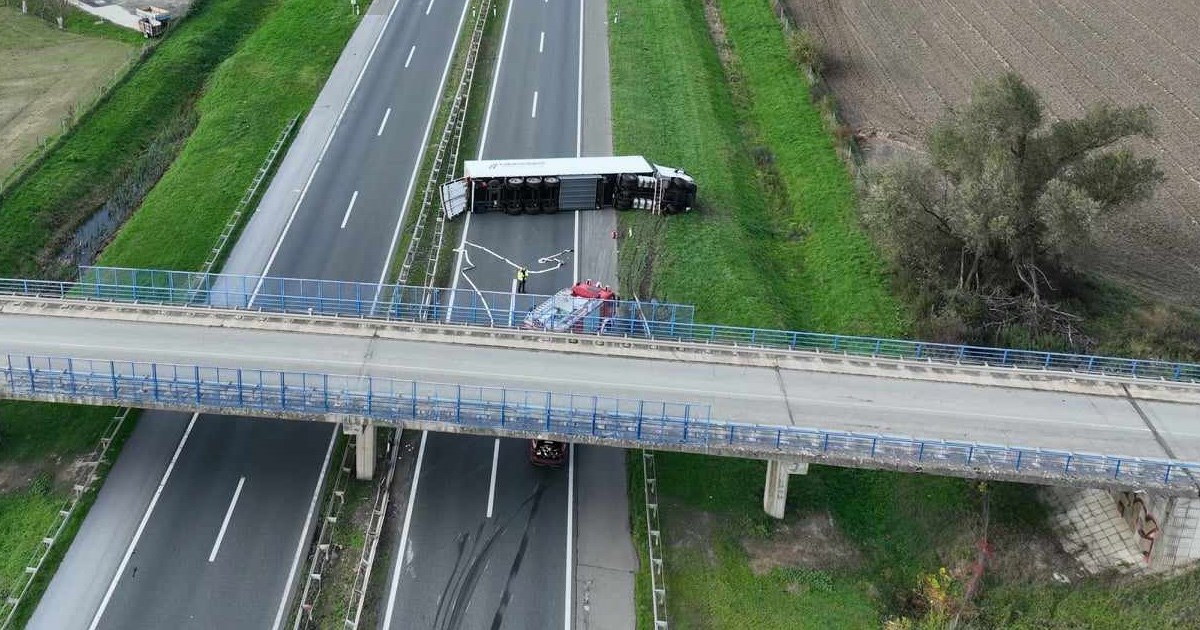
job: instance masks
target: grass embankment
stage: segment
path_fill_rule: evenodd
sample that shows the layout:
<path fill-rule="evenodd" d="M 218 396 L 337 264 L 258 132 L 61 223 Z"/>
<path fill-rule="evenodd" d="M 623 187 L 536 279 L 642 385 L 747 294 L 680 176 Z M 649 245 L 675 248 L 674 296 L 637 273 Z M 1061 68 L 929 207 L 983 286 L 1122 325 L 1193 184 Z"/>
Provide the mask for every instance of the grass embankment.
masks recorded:
<path fill-rule="evenodd" d="M 26 565 L 56 517 L 76 482 L 75 466 L 77 459 L 89 455 L 115 412 L 110 408 L 43 404 L 0 401 L 0 597 L 15 595 Z M 18 622 L 27 616 L 51 577 L 67 546 L 63 543 L 52 550 L 18 613 Z M 73 536 L 95 495 L 94 491 L 84 496 L 64 531 L 67 542 Z M 121 435 L 126 436 L 133 419 L 126 422 Z"/>
<path fill-rule="evenodd" d="M 190 14 L 89 113 L 57 145 L 42 162 L 0 200 L 0 273 L 25 277 L 46 273 L 62 243 L 70 237 L 72 230 L 94 212 L 104 200 L 132 176 L 146 168 L 140 161 L 144 154 L 167 129 L 176 132 L 214 69 L 234 51 L 246 34 L 254 31 L 279 3 L 254 0 L 198 0 Z M 175 153 L 167 150 L 160 159 L 169 160 Z M 258 90 L 267 91 L 267 85 L 257 84 Z M 184 216 L 195 208 L 195 199 Z"/>
<path fill-rule="evenodd" d="M 613 0 L 612 11 L 620 15 L 611 32 L 614 141 L 618 153 L 644 153 L 660 163 L 681 165 L 696 177 L 701 187 L 699 208 L 690 215 L 664 220 L 630 213 L 622 217 L 634 231 L 634 240 L 622 243 L 622 286 L 668 300 L 698 303 L 698 319 L 722 323 L 861 333 L 898 334 L 906 327 L 899 307 L 889 294 L 882 267 L 855 221 L 853 186 L 822 125 L 820 114 L 808 101 L 806 85 L 789 61 L 778 28 L 765 34 L 756 26 L 733 33 L 738 54 L 750 55 L 735 67 L 740 80 L 728 84 L 707 27 L 703 2 Z"/>
<path fill-rule="evenodd" d="M 101 256 L 100 264 L 145 268 L 197 269 L 202 265 L 221 231 L 289 119 L 309 110 L 358 20 L 348 3 L 334 0 L 277 0 L 264 4 L 275 12 L 213 73 L 195 107 L 199 121 L 179 155 L 137 211 Z"/>
<path fill-rule="evenodd" d="M 698 212 L 666 221 L 629 212 L 621 217 L 635 235 L 622 244 L 622 287 L 667 300 L 698 303 L 698 319 L 712 322 L 904 336 L 909 330 L 903 308 L 890 293 L 882 265 L 856 222 L 854 189 L 798 68 L 790 60 L 788 47 L 767 0 L 721 0 L 707 17 L 705 3 L 674 0 L 610 0 L 612 13 L 620 16 L 610 28 L 615 146 L 618 153 L 644 153 L 659 162 L 683 166 L 695 175 L 702 191 Z M 660 452 L 658 466 L 665 535 L 669 609 L 673 626 L 771 628 L 879 627 L 887 617 L 923 613 L 912 597 L 924 577 L 944 566 L 962 570 L 974 558 L 973 542 L 982 534 L 981 495 L 976 485 L 960 479 L 820 467 L 791 480 L 787 520 L 777 524 L 761 514 L 761 495 L 765 463 Z M 1101 583 L 1055 587 L 1051 574 L 1061 557 L 1026 545 L 1028 537 L 1045 536 L 1044 509 L 1025 486 L 992 483 L 990 532 L 998 565 L 984 590 L 982 623 L 1013 626 L 1018 616 L 1064 627 L 1081 619 L 1065 612 L 1094 598 L 1114 597 Z M 631 496 L 638 547 L 645 564 L 639 460 L 631 455 Z M 1147 589 L 1132 587 L 1115 597 L 1126 605 L 1162 600 Z M 649 626 L 645 573 L 638 582 L 639 624 Z M 1167 619 L 1145 606 L 1140 613 L 1157 622 Z M 1173 582 L 1167 591 L 1182 594 L 1188 582 Z M 1032 564 L 1041 568 L 1024 573 L 1018 568 Z"/>

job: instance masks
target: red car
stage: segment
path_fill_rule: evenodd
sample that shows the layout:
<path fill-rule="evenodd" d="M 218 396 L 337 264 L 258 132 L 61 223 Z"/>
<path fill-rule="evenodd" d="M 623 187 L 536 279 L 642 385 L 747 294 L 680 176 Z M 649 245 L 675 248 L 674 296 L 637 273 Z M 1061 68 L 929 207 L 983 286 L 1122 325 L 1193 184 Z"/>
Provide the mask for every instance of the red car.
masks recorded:
<path fill-rule="evenodd" d="M 530 461 L 533 465 L 538 466 L 557 468 L 561 467 L 566 460 L 567 452 L 567 444 L 555 441 L 535 439 L 530 441 L 529 448 L 529 453 Z"/>

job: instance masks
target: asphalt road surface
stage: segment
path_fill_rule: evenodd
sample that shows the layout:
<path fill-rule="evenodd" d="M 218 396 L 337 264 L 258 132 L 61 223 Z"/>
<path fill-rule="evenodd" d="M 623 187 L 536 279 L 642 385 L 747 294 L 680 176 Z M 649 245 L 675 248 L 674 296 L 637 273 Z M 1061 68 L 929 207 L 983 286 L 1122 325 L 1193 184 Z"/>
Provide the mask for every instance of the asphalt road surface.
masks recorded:
<path fill-rule="evenodd" d="M 429 433 L 422 440 L 409 520 L 402 525 L 399 560 L 392 571 L 382 628 L 515 628 L 526 629 L 571 627 L 573 582 L 573 456 L 562 471 L 531 467 L 525 440 L 481 438 Z M 582 1 L 512 0 L 505 14 L 500 55 L 489 98 L 479 155 L 485 159 L 579 156 L 581 149 Z M 579 278 L 579 221 L 576 213 L 516 217 L 495 213 L 468 216 L 457 261 L 453 286 L 498 291 L 515 290 L 515 267 L 483 249 L 530 269 L 526 292 L 550 294 Z M 537 260 L 566 251 L 562 266 Z"/>
<path fill-rule="evenodd" d="M 29 626 L 57 630 L 69 628 L 277 628 L 289 612 L 285 606 L 306 547 L 316 494 L 336 429 L 328 425 L 212 417 L 196 418 L 151 411 L 143 417 Z M 359 31 L 378 30 L 378 39 L 356 33 L 330 81 L 337 92 L 354 94 L 346 105 L 322 95 L 305 125 L 335 131 L 332 135 L 302 131 L 291 152 L 318 154 L 314 168 L 294 169 L 286 160 L 252 223 L 281 226 L 269 239 L 250 227 L 231 255 L 225 272 L 377 282 L 384 276 L 440 92 L 447 73 L 452 47 L 466 15 L 467 0 L 418 1 L 376 2 Z M 369 61 L 350 86 L 344 69 L 364 58 Z M 268 208 L 265 199 L 286 197 L 293 190 L 298 203 Z M 331 108 L 340 110 L 330 127 Z"/>

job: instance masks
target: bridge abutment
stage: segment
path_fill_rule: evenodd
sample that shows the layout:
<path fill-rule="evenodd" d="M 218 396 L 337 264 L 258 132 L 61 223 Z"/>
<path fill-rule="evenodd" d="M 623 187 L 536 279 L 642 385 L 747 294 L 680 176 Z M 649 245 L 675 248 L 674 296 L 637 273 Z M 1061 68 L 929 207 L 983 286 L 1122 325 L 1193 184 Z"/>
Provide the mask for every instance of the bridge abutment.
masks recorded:
<path fill-rule="evenodd" d="M 768 515 L 781 520 L 784 517 L 789 478 L 794 474 L 805 475 L 808 471 L 808 464 L 803 462 L 768 460 L 764 489 L 763 502 L 764 509 Z"/>
<path fill-rule="evenodd" d="M 355 462 L 356 478 L 360 480 L 369 480 L 373 478 L 376 455 L 376 427 L 370 422 L 360 419 L 350 419 L 340 418 L 343 434 L 355 436 Z"/>

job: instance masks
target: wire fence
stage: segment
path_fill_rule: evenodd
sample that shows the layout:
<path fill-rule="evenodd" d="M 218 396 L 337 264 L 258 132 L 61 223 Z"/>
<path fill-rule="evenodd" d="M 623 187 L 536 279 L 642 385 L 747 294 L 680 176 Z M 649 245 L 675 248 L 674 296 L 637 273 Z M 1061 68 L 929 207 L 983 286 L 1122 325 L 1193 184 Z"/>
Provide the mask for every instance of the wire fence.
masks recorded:
<path fill-rule="evenodd" d="M 240 414 L 305 417 L 343 415 L 402 425 L 411 421 L 446 431 L 468 430 L 549 436 L 556 439 L 758 457 L 793 458 L 821 463 L 871 467 L 936 470 L 1042 481 L 1155 489 L 1190 495 L 1196 494 L 1200 463 L 1004 445 L 713 420 L 709 405 L 562 393 L 514 388 L 476 386 L 345 375 L 222 368 L 193 365 L 77 359 L 8 354 L 3 365 L 3 394 L 12 397 L 211 411 Z"/>
<path fill-rule="evenodd" d="M 95 482 L 99 480 L 98 469 L 106 460 L 108 452 L 131 412 L 130 408 L 122 408 L 112 417 L 79 473 L 80 482 L 73 485 L 70 495 L 63 503 L 49 527 L 27 562 L 23 571 L 14 583 L 7 586 L 4 597 L 0 601 L 0 615 L 4 618 L 0 624 L 0 630 L 9 628 L 24 599 L 54 546 L 60 541 L 60 537 L 72 517 L 79 502 L 94 486 Z"/>

